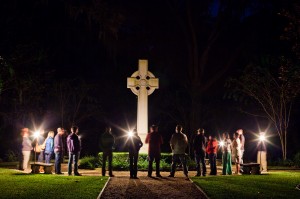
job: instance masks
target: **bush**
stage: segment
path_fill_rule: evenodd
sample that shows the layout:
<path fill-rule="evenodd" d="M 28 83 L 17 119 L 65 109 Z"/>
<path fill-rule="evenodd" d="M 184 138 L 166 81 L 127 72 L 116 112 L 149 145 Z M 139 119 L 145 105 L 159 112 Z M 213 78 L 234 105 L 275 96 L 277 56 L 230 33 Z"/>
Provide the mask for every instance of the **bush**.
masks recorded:
<path fill-rule="evenodd" d="M 270 160 L 268 160 L 268 165 L 271 166 L 277 166 L 290 167 L 294 165 L 294 162 L 293 161 L 289 159 L 284 160 L 280 159 L 278 159 L 274 161 Z"/>
<path fill-rule="evenodd" d="M 8 150 L 6 154 L 5 155 L 5 161 L 9 162 L 13 162 L 18 161 L 18 154 L 11 150 Z"/>
<path fill-rule="evenodd" d="M 79 168 L 82 169 L 89 169 L 94 170 L 97 166 L 98 168 L 99 163 L 99 159 L 97 157 L 91 156 L 86 156 L 81 159 L 80 160 Z"/>
<path fill-rule="evenodd" d="M 294 165 L 299 168 L 300 168 L 300 152 L 298 152 L 294 157 Z"/>
<path fill-rule="evenodd" d="M 114 152 L 113 155 L 113 163 L 112 161 L 113 166 L 113 170 L 129 170 L 129 157 L 128 152 Z M 160 169 L 163 171 L 170 171 L 171 167 L 172 159 L 172 154 L 170 153 L 161 153 Z M 148 155 L 145 153 L 141 153 L 140 155 L 139 153 L 138 168 L 140 170 L 144 170 L 145 172 L 148 168 Z M 194 169 L 195 167 L 195 163 L 188 155 L 187 158 L 187 163 L 189 168 Z M 102 162 L 103 154 L 101 151 L 98 155 L 99 161 L 99 166 L 102 166 Z M 153 165 L 153 169 L 155 172 L 156 165 L 155 167 L 155 162 Z M 106 162 L 106 166 L 108 165 Z"/>

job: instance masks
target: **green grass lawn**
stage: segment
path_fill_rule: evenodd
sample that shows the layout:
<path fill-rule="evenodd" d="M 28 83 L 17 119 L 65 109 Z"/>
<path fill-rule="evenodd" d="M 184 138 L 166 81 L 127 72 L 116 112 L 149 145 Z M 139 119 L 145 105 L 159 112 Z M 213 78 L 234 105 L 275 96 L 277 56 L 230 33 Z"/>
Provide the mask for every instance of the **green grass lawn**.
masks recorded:
<path fill-rule="evenodd" d="M 196 177 L 191 178 L 198 186 L 202 188 L 205 193 L 212 199 L 225 198 L 286 198 L 291 199 L 296 198 L 300 198 L 300 191 L 295 189 L 295 186 L 300 183 L 300 172 L 294 171 L 278 171 L 274 172 L 270 172 L 269 174 L 259 175 L 253 175 L 231 176 L 218 176 Z"/>
<path fill-rule="evenodd" d="M 94 199 L 98 196 L 106 182 L 108 178 L 107 177 L 93 176 L 60 176 L 56 175 L 34 174 L 24 174 L 13 170 L 0 168 L 0 198 L 16 198 L 20 199 L 37 198 L 49 198 L 47 199 L 56 198 L 62 198 L 66 199 L 70 198 L 74 199 L 79 198 L 90 198 Z"/>

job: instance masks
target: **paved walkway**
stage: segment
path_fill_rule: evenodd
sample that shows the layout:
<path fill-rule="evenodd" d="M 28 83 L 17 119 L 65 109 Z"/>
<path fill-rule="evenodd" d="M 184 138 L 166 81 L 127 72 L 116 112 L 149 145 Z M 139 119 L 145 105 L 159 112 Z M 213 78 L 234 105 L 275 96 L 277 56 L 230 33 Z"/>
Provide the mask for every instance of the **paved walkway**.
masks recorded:
<path fill-rule="evenodd" d="M 129 172 L 114 172 L 115 177 L 111 177 L 107 185 L 99 198 L 103 199 L 124 198 L 143 198 L 147 199 L 174 198 L 200 198 L 207 198 L 205 194 L 194 184 L 190 180 L 186 180 L 185 176 L 182 174 L 182 170 L 175 173 L 175 178 L 165 177 L 169 175 L 169 172 L 163 172 L 160 174 L 164 177 L 160 178 L 153 177 L 151 178 L 147 177 L 147 172 L 138 172 L 139 179 L 129 179 Z"/>

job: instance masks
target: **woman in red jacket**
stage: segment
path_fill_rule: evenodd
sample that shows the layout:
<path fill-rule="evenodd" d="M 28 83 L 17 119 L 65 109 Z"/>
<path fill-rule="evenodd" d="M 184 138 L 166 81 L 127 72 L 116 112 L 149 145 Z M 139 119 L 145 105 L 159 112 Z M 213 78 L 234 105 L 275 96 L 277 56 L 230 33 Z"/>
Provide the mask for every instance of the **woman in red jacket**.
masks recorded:
<path fill-rule="evenodd" d="M 209 142 L 208 140 L 206 151 L 208 155 L 210 164 L 210 175 L 217 175 L 216 158 L 217 157 L 218 143 L 216 139 L 216 137 L 209 136 Z"/>

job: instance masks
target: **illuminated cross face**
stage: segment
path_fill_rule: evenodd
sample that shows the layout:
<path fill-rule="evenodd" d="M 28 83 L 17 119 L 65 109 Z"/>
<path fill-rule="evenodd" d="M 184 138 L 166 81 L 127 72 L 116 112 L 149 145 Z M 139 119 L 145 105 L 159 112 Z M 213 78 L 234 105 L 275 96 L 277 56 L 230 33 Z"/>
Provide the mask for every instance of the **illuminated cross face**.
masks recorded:
<path fill-rule="evenodd" d="M 139 60 L 139 70 L 135 72 L 130 76 L 132 77 L 127 78 L 127 88 L 130 88 L 133 93 L 138 96 L 138 100 L 137 121 L 137 131 L 143 142 L 145 141 L 145 138 L 148 131 L 148 95 L 152 94 L 156 88 L 157 90 L 159 86 L 159 80 L 149 71 L 148 70 L 148 60 Z M 146 147 L 142 147 L 140 151 L 141 152 L 147 152 L 147 151 Z"/>

